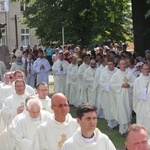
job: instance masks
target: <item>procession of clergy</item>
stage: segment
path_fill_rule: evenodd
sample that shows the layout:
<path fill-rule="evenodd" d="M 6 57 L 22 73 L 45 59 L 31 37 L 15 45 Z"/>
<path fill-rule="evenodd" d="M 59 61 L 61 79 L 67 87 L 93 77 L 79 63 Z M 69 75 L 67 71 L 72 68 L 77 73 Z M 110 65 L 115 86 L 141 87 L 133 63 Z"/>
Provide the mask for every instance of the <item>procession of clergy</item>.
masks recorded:
<path fill-rule="evenodd" d="M 89 53 L 86 45 L 81 51 L 77 46 L 74 51 L 58 48 L 57 47 L 53 59 L 53 66 L 50 66 L 49 62 L 44 56 L 44 51 L 39 49 L 37 59 L 33 61 L 31 53 L 24 57 L 20 51 L 16 51 L 15 55 L 16 58 L 9 71 L 5 73 L 6 69 L 4 62 L 0 61 L 0 74 L 1 78 L 0 89 L 0 150 L 52 150 L 87 149 L 98 150 L 96 149 L 111 150 L 116 150 L 111 140 L 96 127 L 97 123 L 97 118 L 106 118 L 108 125 L 108 129 L 111 130 L 119 125 L 119 131 L 123 137 L 125 135 L 127 130 L 131 123 L 133 110 L 136 114 L 136 123 L 145 126 L 150 133 L 150 128 L 149 124 L 150 120 L 150 106 L 149 102 L 150 96 L 149 84 L 150 80 L 150 50 L 145 51 L 145 57 L 143 58 L 136 53 L 132 54 L 128 52 L 121 46 L 108 48 L 108 46 L 104 46 L 103 48 L 97 47 Z M 48 96 L 49 92 L 49 83 L 48 78 L 51 68 L 54 80 L 54 94 L 51 98 Z M 69 112 L 69 105 L 77 106 L 77 120 L 73 118 Z M 35 83 L 36 81 L 36 86 L 34 89 Z"/>

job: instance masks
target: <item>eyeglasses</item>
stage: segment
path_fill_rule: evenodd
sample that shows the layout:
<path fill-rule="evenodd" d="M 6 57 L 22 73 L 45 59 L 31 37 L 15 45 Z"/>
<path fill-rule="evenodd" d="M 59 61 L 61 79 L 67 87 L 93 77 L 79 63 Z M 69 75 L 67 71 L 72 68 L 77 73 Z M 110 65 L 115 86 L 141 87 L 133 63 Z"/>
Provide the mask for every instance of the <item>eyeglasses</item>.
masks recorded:
<path fill-rule="evenodd" d="M 15 87 L 19 88 L 26 87 L 24 85 L 20 85 L 19 87 L 19 85 L 15 85 Z"/>
<path fill-rule="evenodd" d="M 52 106 L 60 108 L 66 107 L 70 107 L 69 106 L 68 104 L 61 104 L 57 105 L 52 105 Z"/>

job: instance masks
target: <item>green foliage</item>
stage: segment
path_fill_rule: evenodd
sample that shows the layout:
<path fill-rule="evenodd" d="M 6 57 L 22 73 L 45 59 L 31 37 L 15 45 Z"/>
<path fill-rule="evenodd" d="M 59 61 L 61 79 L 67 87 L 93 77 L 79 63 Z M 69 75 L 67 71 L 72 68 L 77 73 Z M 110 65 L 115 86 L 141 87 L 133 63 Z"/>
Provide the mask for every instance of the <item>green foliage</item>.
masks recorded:
<path fill-rule="evenodd" d="M 87 44 L 88 45 L 94 42 L 101 42 L 109 40 L 113 42 L 120 42 L 120 41 L 124 42 L 128 39 L 132 38 L 131 25 L 132 24 L 131 19 L 131 9 L 129 4 L 129 0 L 70 0 L 43 0 L 45 1 L 37 0 L 21 0 L 24 2 L 28 2 L 28 6 L 24 13 L 24 18 L 25 18 L 24 22 L 31 28 L 36 28 L 36 35 L 41 39 L 41 43 L 44 45 L 50 42 L 56 42 L 61 45 L 62 41 L 62 25 L 65 30 L 65 43 L 74 43 L 78 44 L 83 45 Z M 11 1 L 17 1 L 13 0 Z"/>

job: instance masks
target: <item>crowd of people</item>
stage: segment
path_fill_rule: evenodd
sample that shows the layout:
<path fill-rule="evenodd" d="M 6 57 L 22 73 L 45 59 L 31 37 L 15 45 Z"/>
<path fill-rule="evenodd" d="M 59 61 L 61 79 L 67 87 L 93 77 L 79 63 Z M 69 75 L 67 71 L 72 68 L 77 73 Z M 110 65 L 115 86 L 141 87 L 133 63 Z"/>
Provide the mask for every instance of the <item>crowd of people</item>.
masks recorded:
<path fill-rule="evenodd" d="M 137 52 L 131 53 L 126 50 L 126 45 L 111 44 L 109 47 L 105 45 L 101 47 L 96 46 L 94 49 L 89 51 L 87 45 L 80 49 L 80 47 L 71 48 L 67 46 L 54 48 L 48 46 L 43 50 L 35 45 L 32 50 L 29 45 L 24 51 L 22 47 L 18 50 L 17 46 L 13 51 L 14 55 L 13 58 L 14 60 L 9 71 L 7 71 L 4 63 L 0 61 L 0 74 L 1 78 L 0 87 L 0 150 L 59 150 L 82 149 L 93 149 L 114 150 L 116 149 L 109 137 L 100 131 L 97 127 L 97 117 L 107 120 L 109 130 L 113 131 L 114 128 L 119 126 L 119 132 L 125 139 L 125 145 L 128 150 L 139 150 L 143 149 L 148 150 L 148 141 L 150 130 L 149 122 L 150 110 L 149 100 L 150 92 L 149 88 L 150 76 L 150 50 L 145 50 L 145 56 L 141 57 Z M 49 79 L 48 77 L 51 72 L 54 79 L 54 94 L 50 99 L 49 95 Z M 76 116 L 75 120 L 71 115 L 69 105 L 77 107 Z M 132 124 L 132 117 L 136 117 L 136 124 Z"/>

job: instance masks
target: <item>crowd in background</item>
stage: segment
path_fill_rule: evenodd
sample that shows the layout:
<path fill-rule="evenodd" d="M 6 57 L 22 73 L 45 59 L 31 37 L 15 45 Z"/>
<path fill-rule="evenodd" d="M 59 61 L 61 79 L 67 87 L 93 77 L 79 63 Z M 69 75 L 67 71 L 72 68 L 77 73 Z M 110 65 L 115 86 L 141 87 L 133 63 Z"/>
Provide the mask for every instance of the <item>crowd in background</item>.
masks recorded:
<path fill-rule="evenodd" d="M 124 138 L 125 135 L 128 128 L 132 122 L 132 117 L 136 116 L 136 123 L 144 125 L 150 132 L 149 123 L 149 109 L 150 111 L 149 99 L 150 65 L 150 50 L 146 50 L 144 53 L 144 57 L 140 56 L 138 52 L 134 51 L 131 52 L 127 51 L 127 45 L 125 44 L 120 45 L 111 43 L 109 46 L 103 44 L 100 48 L 97 44 L 93 50 L 89 50 L 86 44 L 83 48 L 77 47 L 73 48 L 72 46 L 55 46 L 57 47 L 48 46 L 43 50 L 35 45 L 32 50 L 29 44 L 26 49 L 16 46 L 13 52 L 13 62 L 9 71 L 7 71 L 4 63 L 0 60 L 0 74 L 1 78 L 0 89 L 0 100 L 1 114 L 3 117 L 3 125 L 6 129 L 6 123 L 9 136 L 12 138 L 10 132 L 12 132 L 11 126 L 15 128 L 12 121 L 16 115 L 22 113 L 23 113 L 25 102 L 24 102 L 28 95 L 33 95 L 37 94 L 38 99 L 42 102 L 43 107 L 37 102 L 33 102 L 41 109 L 47 110 L 50 114 L 56 109 L 49 109 L 52 104 L 51 99 L 47 97 L 49 85 L 49 74 L 52 74 L 54 79 L 54 93 L 62 93 L 61 98 L 63 97 L 65 101 L 64 107 L 68 107 L 67 103 L 76 107 L 78 107 L 84 103 L 89 103 L 96 106 L 98 108 L 97 113 L 97 117 L 106 119 L 108 124 L 108 129 L 112 130 L 119 125 L 119 131 Z M 13 99 L 20 100 L 18 104 L 13 104 Z M 8 146 L 14 145 L 10 138 L 8 142 Z M 38 116 L 34 117 L 38 121 L 37 126 L 40 122 Z M 38 136 L 43 136 L 41 131 L 39 131 Z M 32 139 L 32 141 L 37 142 L 40 138 L 38 139 Z M 29 110 L 31 110 L 32 102 L 29 106 Z M 55 115 L 59 117 L 57 110 Z M 44 132 L 44 126 L 41 127 Z M 2 132 L 5 129 L 1 127 Z M 13 110 L 17 110 L 17 114 Z M 0 117 L 0 124 L 2 122 Z M 36 92 L 34 88 L 37 88 Z M 60 106 L 61 109 L 64 106 Z M 10 109 L 14 107 L 12 111 Z M 69 112 L 67 108 L 67 113 Z M 55 104 L 52 105 L 55 107 Z M 62 139 L 66 137 L 62 137 Z"/>

